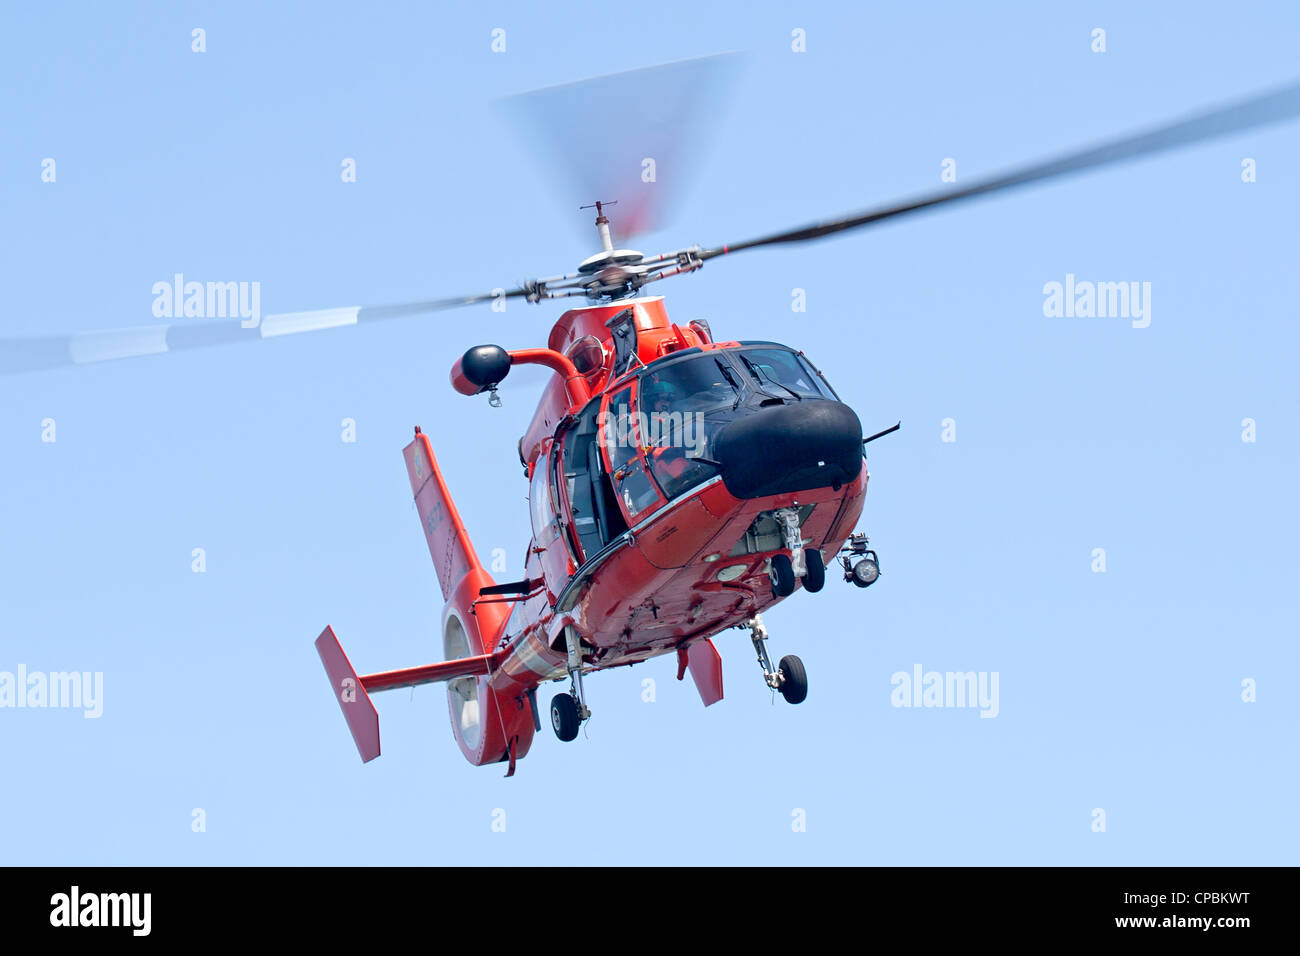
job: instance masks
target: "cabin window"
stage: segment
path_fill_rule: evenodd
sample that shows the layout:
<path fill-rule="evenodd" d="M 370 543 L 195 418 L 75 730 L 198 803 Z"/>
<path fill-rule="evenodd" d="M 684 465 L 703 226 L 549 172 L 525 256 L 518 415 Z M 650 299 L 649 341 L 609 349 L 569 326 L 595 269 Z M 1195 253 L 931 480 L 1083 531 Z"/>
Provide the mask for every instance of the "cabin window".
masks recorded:
<path fill-rule="evenodd" d="M 602 462 L 598 440 L 598 424 L 601 401 L 599 397 L 589 402 L 563 434 L 561 455 L 557 456 L 557 477 L 563 477 L 558 483 L 567 502 L 567 521 L 576 564 L 583 563 L 610 541 L 628 529 L 619 508 L 614 490 Z"/>
<path fill-rule="evenodd" d="M 555 512 L 551 499 L 548 478 L 547 460 L 545 455 L 539 455 L 534 466 L 529 496 L 532 527 L 534 538 L 538 545 L 546 545 L 556 536 Z"/>

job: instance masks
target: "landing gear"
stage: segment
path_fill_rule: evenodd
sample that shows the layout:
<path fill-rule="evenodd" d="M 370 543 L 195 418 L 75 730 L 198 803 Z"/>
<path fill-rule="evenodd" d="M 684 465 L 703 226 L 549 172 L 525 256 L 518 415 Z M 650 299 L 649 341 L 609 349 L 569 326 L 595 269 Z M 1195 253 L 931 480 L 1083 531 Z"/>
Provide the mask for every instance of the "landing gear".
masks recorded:
<path fill-rule="evenodd" d="M 797 704 L 805 700 L 807 693 L 807 678 L 803 663 L 799 657 L 794 655 L 787 655 L 781 659 L 780 666 L 781 683 L 779 688 L 782 695 L 788 703 Z"/>
<path fill-rule="evenodd" d="M 763 670 L 764 678 L 768 686 L 779 691 L 788 702 L 794 704 L 800 703 L 807 697 L 807 678 L 803 664 L 797 656 L 791 655 L 781 658 L 780 668 L 774 668 L 766 648 L 767 632 L 760 614 L 755 615 L 738 626 L 750 628 L 751 638 L 758 656 L 758 661 Z"/>
<path fill-rule="evenodd" d="M 784 538 L 785 552 L 774 554 L 770 561 L 770 573 L 775 596 L 782 598 L 793 594 L 798 578 L 803 578 L 806 589 L 813 592 L 820 590 L 824 581 L 824 565 L 820 552 L 815 549 L 804 549 L 798 508 L 781 508 L 772 513 Z"/>
<path fill-rule="evenodd" d="M 579 715 L 578 703 L 570 693 L 559 693 L 553 698 L 551 704 L 551 721 L 557 737 L 562 741 L 568 742 L 573 740 L 577 737 L 581 723 Z"/>
<path fill-rule="evenodd" d="M 825 581 L 825 566 L 821 551 L 815 548 L 809 548 L 804 550 L 806 569 L 806 574 L 804 580 L 804 587 L 806 591 L 814 593 L 818 592 L 823 588 Z"/>
<path fill-rule="evenodd" d="M 565 630 L 566 646 L 568 654 L 567 668 L 571 679 L 570 691 L 566 694 L 558 694 L 552 699 L 551 708 L 552 725 L 558 738 L 565 743 L 576 739 L 582 722 L 590 718 L 591 714 L 585 703 L 582 678 L 581 639 L 573 625 L 566 625 Z"/>
<path fill-rule="evenodd" d="M 772 556 L 771 561 L 771 571 L 773 582 L 773 590 L 777 597 L 786 597 L 793 593 L 796 583 L 796 578 L 791 558 L 788 554 L 779 553 Z"/>
<path fill-rule="evenodd" d="M 774 594 L 778 597 L 786 597 L 793 593 L 796 585 L 797 577 L 802 576 L 805 590 L 811 593 L 819 592 L 825 585 L 825 564 L 820 550 L 813 548 L 806 548 L 799 551 L 803 559 L 804 570 L 801 576 L 796 570 L 795 564 L 790 555 L 783 553 L 774 554 L 771 559 L 771 577 Z"/>
<path fill-rule="evenodd" d="M 782 508 L 775 511 L 774 515 L 780 526 L 783 534 L 785 547 L 792 564 L 794 575 L 802 578 L 806 572 L 806 568 L 800 524 L 799 511 L 794 508 Z"/>

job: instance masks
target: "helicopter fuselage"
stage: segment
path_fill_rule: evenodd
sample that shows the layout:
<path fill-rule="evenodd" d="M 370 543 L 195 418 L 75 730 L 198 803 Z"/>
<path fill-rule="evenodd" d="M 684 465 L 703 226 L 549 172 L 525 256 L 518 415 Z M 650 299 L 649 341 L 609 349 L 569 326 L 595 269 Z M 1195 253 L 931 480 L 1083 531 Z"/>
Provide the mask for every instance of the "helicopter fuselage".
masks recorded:
<path fill-rule="evenodd" d="M 572 740 L 589 713 L 582 694 L 583 675 L 676 652 L 679 680 L 689 671 L 706 706 L 722 699 L 721 657 L 709 638 L 730 626 L 748 626 L 768 685 L 796 704 L 806 695 L 806 675 L 797 656 L 770 661 L 760 612 L 800 589 L 817 591 L 862 512 L 868 479 L 860 421 L 802 353 L 774 342 L 714 341 L 707 323 L 672 324 L 658 296 L 570 310 L 559 319 L 545 348 L 510 351 L 491 345 L 473 347 L 452 367 L 451 382 L 461 394 L 495 393 L 513 364 L 540 364 L 555 371 L 518 446 L 528 484 L 531 532 L 522 580 L 498 584 L 481 564 L 441 473 L 428 435 L 419 430 L 404 452 L 417 510 L 443 595 L 443 662 L 362 676 L 355 671 L 330 627 L 315 642 L 363 761 L 380 755 L 378 720 L 369 693 L 445 680 L 453 734 L 464 756 L 474 765 L 517 760 L 527 754 L 542 720 L 536 694 L 541 683 L 569 676 L 574 687 L 551 702 L 551 721 L 561 740 Z M 862 553 L 866 536 L 853 534 L 853 553 Z"/>
<path fill-rule="evenodd" d="M 571 311 L 560 319 L 550 337 L 551 350 L 575 357 L 596 338 L 603 361 L 586 370 L 592 396 L 581 408 L 572 402 L 562 375 L 553 378 L 519 447 L 529 480 L 533 532 L 526 558 L 526 595 L 517 599 L 496 646 L 509 649 L 500 668 L 486 682 L 497 695 L 509 698 L 543 681 L 564 678 L 570 661 L 566 627 L 575 630 L 585 671 L 633 664 L 677 651 L 685 669 L 687 649 L 694 643 L 742 622 L 783 599 L 772 586 L 771 557 L 789 549 L 777 515 L 784 510 L 797 513 L 801 543 L 833 560 L 861 514 L 868 480 L 859 421 L 802 355 L 775 343 L 712 342 L 706 325 L 681 328 L 669 322 L 659 297 Z M 619 368 L 618 325 L 633 325 L 637 356 Z"/>

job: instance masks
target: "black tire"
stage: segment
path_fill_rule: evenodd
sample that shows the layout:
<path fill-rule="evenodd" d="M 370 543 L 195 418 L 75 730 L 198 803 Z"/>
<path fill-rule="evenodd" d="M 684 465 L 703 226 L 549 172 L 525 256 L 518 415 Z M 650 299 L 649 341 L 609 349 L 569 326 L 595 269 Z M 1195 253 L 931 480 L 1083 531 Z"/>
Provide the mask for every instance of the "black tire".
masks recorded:
<path fill-rule="evenodd" d="M 788 703 L 795 704 L 803 702 L 807 695 L 807 680 L 805 668 L 800 658 L 794 655 L 789 655 L 782 658 L 778 667 L 783 678 L 779 691 Z"/>
<path fill-rule="evenodd" d="M 804 589 L 811 593 L 819 592 L 825 584 L 825 567 L 821 552 L 815 548 L 809 548 L 804 551 L 807 572 L 804 581 Z"/>
<path fill-rule="evenodd" d="M 775 581 L 773 586 L 774 592 L 778 597 L 786 597 L 793 593 L 796 581 L 790 556 L 784 553 L 779 553 L 772 556 L 771 564 L 775 577 Z"/>
<path fill-rule="evenodd" d="M 576 702 L 570 694 L 566 693 L 556 694 L 551 703 L 551 721 L 557 737 L 562 741 L 567 742 L 574 740 L 578 734 L 580 726 L 580 719 Z"/>

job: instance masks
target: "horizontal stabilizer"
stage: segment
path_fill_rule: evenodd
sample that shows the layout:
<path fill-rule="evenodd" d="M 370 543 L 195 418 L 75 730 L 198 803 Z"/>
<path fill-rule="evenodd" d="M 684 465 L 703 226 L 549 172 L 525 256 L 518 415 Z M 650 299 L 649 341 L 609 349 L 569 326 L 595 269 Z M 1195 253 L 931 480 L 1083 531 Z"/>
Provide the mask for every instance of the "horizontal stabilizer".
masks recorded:
<path fill-rule="evenodd" d="M 331 627 L 326 627 L 316 640 L 315 644 L 363 762 L 368 762 L 380 755 L 380 743 L 378 715 L 367 693 L 363 680 L 355 672 Z"/>
<path fill-rule="evenodd" d="M 365 690 L 374 692 L 454 679 L 467 676 L 483 676 L 492 672 L 494 658 L 489 655 L 483 655 L 367 675 L 360 678 Z"/>
<path fill-rule="evenodd" d="M 528 594 L 536 588 L 540 587 L 543 582 L 539 580 L 525 580 L 492 585 L 480 588 L 480 595 L 487 596 L 511 594 Z"/>

